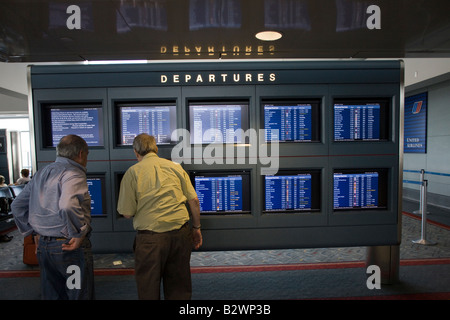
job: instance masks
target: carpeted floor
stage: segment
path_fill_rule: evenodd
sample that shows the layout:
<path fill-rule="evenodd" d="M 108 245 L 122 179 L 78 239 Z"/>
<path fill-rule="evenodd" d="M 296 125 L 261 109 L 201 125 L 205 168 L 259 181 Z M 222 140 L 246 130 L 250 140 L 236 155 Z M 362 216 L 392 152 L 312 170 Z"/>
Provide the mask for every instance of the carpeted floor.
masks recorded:
<path fill-rule="evenodd" d="M 217 267 L 194 267 L 192 271 L 193 295 L 192 300 L 282 300 L 317 299 L 450 299 L 450 259 L 409 260 L 401 263 L 399 281 L 395 284 L 381 285 L 381 289 L 369 289 L 366 282 L 368 278 L 365 265 L 357 262 L 330 263 L 243 267 L 239 266 Z M 95 277 L 96 295 L 96 300 L 137 300 L 136 287 L 132 269 L 115 270 L 98 270 Z M 38 273 L 27 271 L 16 277 L 11 273 L 9 277 L 0 278 L 1 289 L 0 300 L 40 300 L 40 287 Z"/>
<path fill-rule="evenodd" d="M 450 228 L 444 224 L 431 222 L 428 225 L 428 236 L 438 244 L 434 246 L 424 246 L 415 244 L 411 241 L 420 238 L 421 222 L 415 215 L 404 213 L 402 221 L 402 243 L 400 247 L 400 259 L 399 282 L 387 285 L 382 284 L 381 289 L 369 289 L 366 284 L 368 277 L 365 264 L 366 248 L 361 247 L 242 251 L 220 252 L 194 252 L 191 260 L 193 292 L 193 300 L 203 301 L 222 300 L 273 300 L 390 299 L 433 299 L 446 300 L 450 299 Z M 13 233 L 15 239 L 8 243 L 2 243 L 0 247 L 0 300 L 40 300 L 39 268 L 24 265 L 21 260 L 22 247 L 20 235 Z M 94 256 L 96 296 L 97 300 L 137 300 L 136 287 L 133 274 L 133 256 L 129 254 L 98 254 Z"/>

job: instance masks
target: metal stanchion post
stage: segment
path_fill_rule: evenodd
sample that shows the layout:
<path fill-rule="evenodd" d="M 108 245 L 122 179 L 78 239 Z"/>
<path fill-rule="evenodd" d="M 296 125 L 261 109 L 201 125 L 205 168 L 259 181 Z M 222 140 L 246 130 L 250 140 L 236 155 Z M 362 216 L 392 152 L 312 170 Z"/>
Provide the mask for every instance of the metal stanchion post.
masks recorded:
<path fill-rule="evenodd" d="M 422 204 L 423 200 L 422 196 L 422 192 L 420 192 L 419 205 L 419 209 L 412 212 L 415 214 L 417 214 L 421 215 L 422 213 Z M 422 187 L 423 181 L 424 183 L 424 178 L 425 170 L 423 169 L 421 169 L 420 174 L 420 182 Z M 427 212 L 428 214 L 430 213 L 428 212 Z"/>
<path fill-rule="evenodd" d="M 421 197 L 422 203 L 421 201 L 422 222 L 421 239 L 412 241 L 413 243 L 425 245 L 435 245 L 436 243 L 437 242 L 433 242 L 426 239 L 426 233 L 427 211 L 427 186 L 428 180 L 424 180 L 422 183 L 421 188 Z"/>

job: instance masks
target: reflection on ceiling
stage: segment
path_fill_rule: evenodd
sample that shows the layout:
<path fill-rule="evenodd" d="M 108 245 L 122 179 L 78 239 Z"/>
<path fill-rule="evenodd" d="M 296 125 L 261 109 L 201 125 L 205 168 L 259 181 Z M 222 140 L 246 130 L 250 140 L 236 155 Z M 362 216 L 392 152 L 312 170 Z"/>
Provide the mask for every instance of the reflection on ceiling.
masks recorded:
<path fill-rule="evenodd" d="M 143 59 L 147 60 L 188 59 L 334 58 L 450 57 L 450 2 L 446 0 L 291 0 L 102 0 L 90 1 L 44 0 L 24 1 L 3 0 L 0 4 L 0 62 L 27 62 Z M 281 39 L 270 42 L 257 39 L 255 35 L 262 31 L 276 31 L 282 34 Z"/>

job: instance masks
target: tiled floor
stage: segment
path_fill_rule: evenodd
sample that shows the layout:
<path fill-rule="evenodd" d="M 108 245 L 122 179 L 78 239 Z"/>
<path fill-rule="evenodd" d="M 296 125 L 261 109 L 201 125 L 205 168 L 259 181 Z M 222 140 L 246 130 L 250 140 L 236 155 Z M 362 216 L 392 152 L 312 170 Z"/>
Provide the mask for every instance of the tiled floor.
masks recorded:
<path fill-rule="evenodd" d="M 324 248 L 302 249 L 276 250 L 232 251 L 211 252 L 193 251 L 191 261 L 191 266 L 216 266 L 280 264 L 315 263 L 351 261 L 365 261 L 367 247 L 345 247 L 343 248 Z M 429 223 L 427 227 L 427 238 L 438 243 L 433 246 L 426 246 L 415 244 L 411 241 L 421 238 L 421 221 L 404 213 L 402 221 L 402 242 L 400 246 L 400 259 L 405 260 L 409 259 L 450 258 L 450 229 Z M 38 269 L 23 264 L 22 259 L 23 239 L 17 230 L 8 234 L 14 236 L 13 241 L 6 243 L 0 243 L 0 270 L 31 270 Z M 96 268 L 133 268 L 134 264 L 133 254 L 94 254 L 94 264 Z M 437 217 L 430 214 L 430 220 Z"/>

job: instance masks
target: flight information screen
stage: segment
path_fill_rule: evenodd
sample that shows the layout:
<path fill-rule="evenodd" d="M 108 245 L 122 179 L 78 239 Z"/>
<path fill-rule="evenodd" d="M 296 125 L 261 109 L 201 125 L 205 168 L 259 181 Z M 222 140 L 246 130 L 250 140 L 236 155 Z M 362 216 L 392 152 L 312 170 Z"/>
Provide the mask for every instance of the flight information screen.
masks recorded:
<path fill-rule="evenodd" d="M 312 179 L 311 174 L 301 174 L 297 175 L 287 175 L 265 176 L 265 210 L 268 211 L 293 210 L 310 210 L 312 207 Z"/>
<path fill-rule="evenodd" d="M 375 171 L 373 172 L 338 173 L 334 172 L 334 194 L 333 201 L 334 209 L 344 209 L 367 208 L 379 208 L 379 187 L 380 173 Z"/>
<path fill-rule="evenodd" d="M 119 145 L 125 146 L 128 145 L 132 145 L 134 138 L 141 133 L 145 133 L 154 136 L 158 145 L 172 144 L 171 136 L 173 131 L 176 130 L 176 105 L 163 105 L 159 106 L 155 105 L 123 105 L 119 107 L 119 114 L 120 130 Z"/>
<path fill-rule="evenodd" d="M 230 143 L 246 143 L 243 133 L 248 130 L 248 104 L 231 104 L 189 104 L 189 111 L 191 142 L 193 144 Z"/>
<path fill-rule="evenodd" d="M 195 187 L 200 204 L 200 212 L 225 212 L 234 211 L 238 212 L 243 211 L 243 181 L 242 176 L 211 177 L 195 176 Z"/>
<path fill-rule="evenodd" d="M 380 108 L 380 104 L 376 103 L 371 104 L 356 104 L 352 105 L 348 104 L 334 104 L 334 133 L 335 141 L 377 141 L 381 139 L 383 135 L 380 135 L 380 121 L 381 117 Z"/>
<path fill-rule="evenodd" d="M 103 122 L 102 109 L 99 107 L 61 107 L 55 106 L 48 109 L 51 128 L 51 146 L 56 147 L 58 144 L 61 138 L 69 134 L 75 134 L 83 138 L 87 142 L 88 146 L 103 146 Z"/>
<path fill-rule="evenodd" d="M 103 198 L 104 194 L 103 186 L 104 180 L 100 178 L 87 177 L 88 190 L 91 197 L 91 215 L 95 216 L 96 215 L 100 215 L 104 214 L 103 203 Z"/>
<path fill-rule="evenodd" d="M 265 137 L 267 142 L 272 141 L 285 142 L 290 141 L 294 142 L 311 141 L 313 140 L 312 115 L 312 108 L 311 104 L 301 104 L 297 105 L 264 105 L 264 125 L 266 130 Z M 273 133 L 278 131 L 278 136 Z M 275 129 L 276 131 L 271 131 Z"/>

